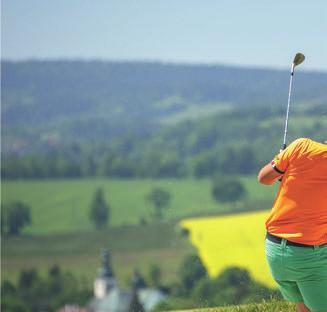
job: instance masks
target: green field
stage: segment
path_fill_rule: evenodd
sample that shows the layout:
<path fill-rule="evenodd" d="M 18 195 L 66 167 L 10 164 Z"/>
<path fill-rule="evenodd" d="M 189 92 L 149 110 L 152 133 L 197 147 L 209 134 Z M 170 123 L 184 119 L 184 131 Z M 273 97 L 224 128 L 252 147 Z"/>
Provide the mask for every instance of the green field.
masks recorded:
<path fill-rule="evenodd" d="M 186 238 L 182 237 L 179 229 L 173 224 L 155 224 L 146 226 L 123 226 L 101 231 L 88 231 L 76 233 L 45 235 L 26 235 L 19 237 L 4 238 L 2 242 L 2 279 L 9 279 L 16 282 L 19 271 L 23 269 L 36 268 L 42 273 L 46 273 L 49 267 L 57 264 L 65 271 L 69 271 L 78 277 L 85 278 L 91 288 L 101 263 L 100 253 L 103 248 L 108 248 L 112 254 L 112 266 L 120 285 L 126 285 L 131 277 L 134 269 L 138 269 L 143 275 L 148 276 L 149 265 L 156 264 L 162 269 L 162 279 L 164 283 L 170 283 L 176 280 L 176 273 L 183 258 L 188 254 L 194 251 Z"/>
<path fill-rule="evenodd" d="M 153 209 L 150 203 L 145 200 L 146 195 L 155 187 L 161 187 L 167 189 L 171 194 L 171 204 L 165 215 L 165 221 L 177 221 L 182 218 L 192 216 L 225 213 L 241 210 L 269 209 L 273 200 L 276 188 L 260 186 L 257 182 L 256 177 L 241 177 L 245 185 L 248 193 L 247 198 L 241 202 L 232 205 L 228 204 L 219 204 L 212 199 L 211 192 L 211 181 L 207 179 L 198 180 L 188 179 L 132 180 L 93 179 L 75 180 L 50 180 L 28 181 L 3 181 L 1 193 L 3 203 L 19 200 L 29 205 L 32 211 L 32 223 L 23 232 L 27 234 L 57 234 L 90 231 L 94 228 L 89 220 L 89 208 L 93 194 L 98 187 L 103 187 L 105 197 L 111 208 L 110 226 L 117 226 L 131 224 L 139 224 L 142 218 L 151 223 Z"/>
<path fill-rule="evenodd" d="M 227 213 L 237 210 L 248 209 L 269 208 L 274 197 L 275 189 L 258 185 L 255 177 L 242 177 L 249 195 L 243 202 L 230 205 L 216 203 L 211 196 L 211 181 L 207 179 L 199 180 L 114 180 L 100 179 L 25 181 L 3 181 L 1 194 L 3 203 L 20 200 L 28 204 L 32 211 L 32 224 L 25 229 L 21 237 L 5 237 L 2 241 L 2 279 L 16 280 L 20 270 L 34 267 L 44 273 L 54 264 L 60 265 L 62 269 L 70 271 L 77 276 L 84 277 L 91 286 L 100 264 L 100 250 L 107 247 L 112 253 L 112 263 L 120 284 L 126 284 L 135 267 L 147 276 L 150 264 L 157 264 L 162 270 L 163 282 L 170 283 L 176 281 L 176 273 L 184 257 L 195 251 L 187 239 L 181 236 L 178 221 L 184 217 Z M 88 219 L 88 211 L 93 193 L 98 187 L 102 187 L 111 209 L 111 219 L 108 230 L 96 231 Z M 160 186 L 171 192 L 171 204 L 162 223 L 155 223 L 151 216 L 153 207 L 144 199 L 152 188 Z M 147 219 L 147 225 L 140 226 L 140 218 Z"/>

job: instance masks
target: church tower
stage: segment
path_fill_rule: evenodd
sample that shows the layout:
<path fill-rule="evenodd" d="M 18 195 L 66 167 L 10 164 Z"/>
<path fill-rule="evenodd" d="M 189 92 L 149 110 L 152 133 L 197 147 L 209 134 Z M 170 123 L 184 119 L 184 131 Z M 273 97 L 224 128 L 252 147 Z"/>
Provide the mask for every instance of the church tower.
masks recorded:
<path fill-rule="evenodd" d="M 117 286 L 116 278 L 114 276 L 110 263 L 110 255 L 108 250 L 104 250 L 101 254 L 102 262 L 102 268 L 99 269 L 98 277 L 96 279 L 94 283 L 94 294 L 95 298 L 101 299 L 105 297 L 109 292 L 109 291 Z"/>

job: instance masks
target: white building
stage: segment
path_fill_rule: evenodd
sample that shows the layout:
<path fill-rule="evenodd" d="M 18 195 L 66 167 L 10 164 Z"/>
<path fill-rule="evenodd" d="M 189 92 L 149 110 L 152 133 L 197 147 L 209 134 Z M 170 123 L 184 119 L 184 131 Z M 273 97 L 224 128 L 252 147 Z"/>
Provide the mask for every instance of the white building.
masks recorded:
<path fill-rule="evenodd" d="M 130 312 L 132 302 L 136 300 L 142 307 L 139 312 L 149 312 L 155 308 L 159 303 L 166 299 L 166 295 L 158 289 L 152 288 L 146 288 L 137 272 L 134 273 L 132 288 L 124 289 L 119 288 L 117 282 L 110 264 L 110 257 L 108 252 L 104 251 L 102 254 L 102 267 L 99 271 L 98 277 L 95 279 L 94 286 L 94 297 L 90 303 L 89 306 L 90 311 L 95 312 Z"/>

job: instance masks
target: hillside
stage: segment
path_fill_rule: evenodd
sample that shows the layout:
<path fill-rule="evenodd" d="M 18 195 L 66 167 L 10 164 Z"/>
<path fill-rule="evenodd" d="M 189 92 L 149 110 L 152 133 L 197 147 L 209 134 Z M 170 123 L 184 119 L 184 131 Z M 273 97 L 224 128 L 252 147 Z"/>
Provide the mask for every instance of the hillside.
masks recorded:
<path fill-rule="evenodd" d="M 120 63 L 93 61 L 88 62 L 78 61 L 36 61 L 14 62 L 2 61 L 2 131 L 4 140 L 3 151 L 19 150 L 26 149 L 30 151 L 43 142 L 71 142 L 76 140 L 89 142 L 95 139 L 109 141 L 132 133 L 137 136 L 143 137 L 162 127 L 187 119 L 196 119 L 208 116 L 232 106 L 241 107 L 251 105 L 280 105 L 286 101 L 289 75 L 287 71 L 230 67 L 217 65 L 185 65 L 154 63 Z M 294 94 L 294 101 L 317 104 L 326 103 L 327 99 L 326 89 L 327 81 L 327 73 L 317 72 L 298 72 Z"/>
<path fill-rule="evenodd" d="M 29 144 L 20 142 L 16 144 L 15 138 L 8 140 L 7 134 L 3 134 L 5 141 L 13 148 L 12 152 L 7 154 L 4 150 L 1 172 L 2 177 L 11 179 L 22 178 L 30 179 L 55 178 L 107 177 L 130 178 L 160 178 L 209 177 L 215 174 L 240 174 L 245 175 L 256 174 L 261 166 L 268 161 L 277 153 L 281 146 L 285 120 L 285 109 L 272 106 L 263 107 L 250 105 L 245 107 L 233 108 L 196 120 L 182 121 L 145 136 L 135 133 L 128 133 L 115 140 L 108 140 L 103 142 L 99 139 L 92 140 L 74 137 L 74 141 L 66 144 L 60 141 L 45 140 L 42 145 L 37 139 Z M 326 104 L 294 103 L 291 113 L 287 143 L 299 137 L 308 137 L 318 141 L 326 140 L 327 122 L 327 113 Z M 68 133 L 66 139 L 70 141 Z"/>

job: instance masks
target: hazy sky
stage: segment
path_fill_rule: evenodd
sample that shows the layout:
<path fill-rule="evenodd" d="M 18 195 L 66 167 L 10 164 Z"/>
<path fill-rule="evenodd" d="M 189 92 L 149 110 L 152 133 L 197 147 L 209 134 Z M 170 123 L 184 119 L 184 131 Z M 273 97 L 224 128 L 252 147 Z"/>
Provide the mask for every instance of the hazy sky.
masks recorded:
<path fill-rule="evenodd" d="M 224 1 L 162 0 L 130 0 L 2 0 L 1 25 L 1 50 L 3 59 L 17 60 L 34 58 L 51 59 L 66 58 L 120 60 L 152 60 L 180 62 L 212 63 L 289 68 L 294 53 L 301 51 L 308 57 L 302 68 L 327 70 L 327 0 L 306 1 L 302 0 L 228 0 Z"/>

